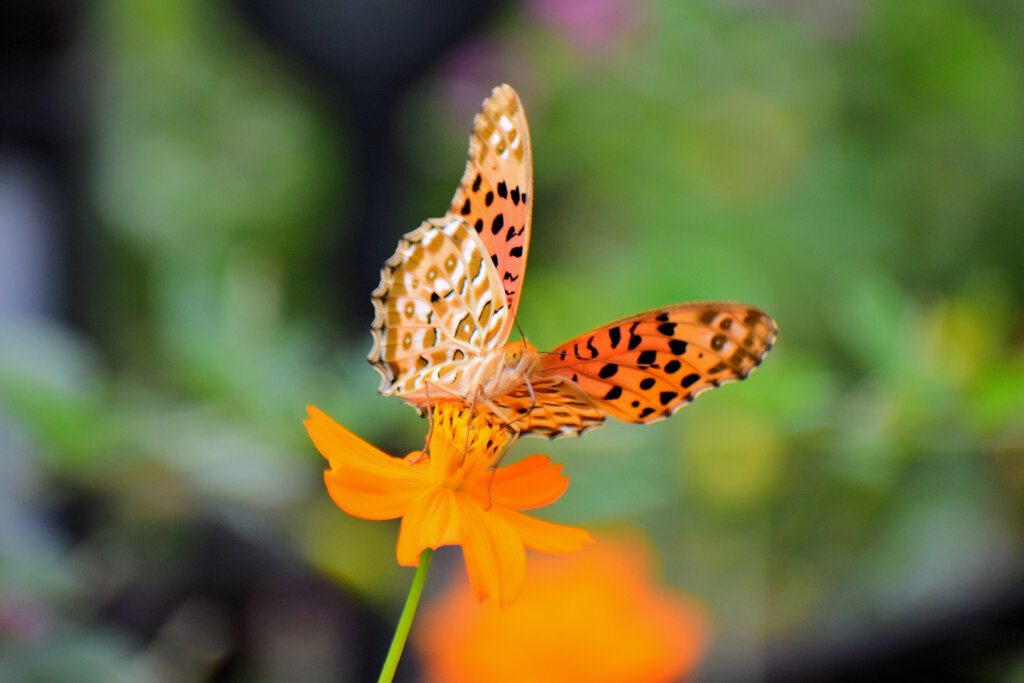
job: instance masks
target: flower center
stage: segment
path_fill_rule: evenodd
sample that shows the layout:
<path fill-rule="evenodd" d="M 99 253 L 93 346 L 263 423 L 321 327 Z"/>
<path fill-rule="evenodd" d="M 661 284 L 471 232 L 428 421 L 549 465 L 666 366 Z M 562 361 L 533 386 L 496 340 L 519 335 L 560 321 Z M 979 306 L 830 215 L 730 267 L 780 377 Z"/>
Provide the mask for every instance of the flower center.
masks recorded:
<path fill-rule="evenodd" d="M 487 416 L 482 414 L 471 415 L 468 407 L 447 403 L 434 408 L 432 429 L 429 447 L 432 474 L 436 484 L 460 491 L 469 479 L 492 466 L 509 438 L 507 431 L 499 425 L 493 424 Z"/>

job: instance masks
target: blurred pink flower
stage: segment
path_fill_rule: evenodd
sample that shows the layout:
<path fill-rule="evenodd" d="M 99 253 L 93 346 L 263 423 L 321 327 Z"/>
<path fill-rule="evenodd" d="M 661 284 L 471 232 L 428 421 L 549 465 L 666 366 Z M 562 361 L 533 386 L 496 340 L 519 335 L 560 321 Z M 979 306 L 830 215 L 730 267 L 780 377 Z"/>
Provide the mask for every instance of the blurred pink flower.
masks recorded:
<path fill-rule="evenodd" d="M 575 47 L 589 53 L 603 53 L 614 47 L 616 43 L 638 30 L 644 23 L 643 3 L 629 0 L 529 0 L 528 10 L 540 23 L 549 25 Z"/>
<path fill-rule="evenodd" d="M 485 38 L 468 40 L 454 48 L 445 60 L 440 81 L 443 95 L 453 118 L 461 126 L 464 120 L 472 118 L 480 108 L 482 101 L 496 84 L 509 83 L 522 95 L 531 91 L 533 80 L 528 62 L 508 43 L 489 36 Z"/>

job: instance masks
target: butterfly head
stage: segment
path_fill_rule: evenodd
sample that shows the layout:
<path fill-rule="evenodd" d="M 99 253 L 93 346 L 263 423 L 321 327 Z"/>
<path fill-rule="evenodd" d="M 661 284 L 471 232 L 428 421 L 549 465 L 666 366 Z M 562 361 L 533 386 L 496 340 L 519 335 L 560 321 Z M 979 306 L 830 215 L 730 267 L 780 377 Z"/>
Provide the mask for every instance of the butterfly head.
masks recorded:
<path fill-rule="evenodd" d="M 538 355 L 536 349 L 524 339 L 519 341 L 506 344 L 502 350 L 502 362 L 504 367 L 501 369 L 506 373 L 510 371 L 517 374 L 529 371 L 538 359 Z"/>
<path fill-rule="evenodd" d="M 506 348 L 504 355 L 504 362 L 507 369 L 517 369 L 524 357 L 524 347 L 516 345 Z"/>

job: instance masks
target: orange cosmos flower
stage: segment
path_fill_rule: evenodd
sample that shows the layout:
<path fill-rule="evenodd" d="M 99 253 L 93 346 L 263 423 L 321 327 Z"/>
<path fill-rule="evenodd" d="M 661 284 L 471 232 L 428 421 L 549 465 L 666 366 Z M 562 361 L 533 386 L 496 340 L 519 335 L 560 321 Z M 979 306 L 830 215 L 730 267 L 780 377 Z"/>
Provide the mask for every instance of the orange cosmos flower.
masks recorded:
<path fill-rule="evenodd" d="M 411 452 L 405 459 L 393 458 L 355 436 L 312 405 L 307 408 L 310 418 L 303 422 L 316 447 L 331 463 L 323 478 L 334 502 L 348 514 L 367 519 L 402 518 L 397 550 L 398 563 L 417 567 L 422 550 L 447 545 L 461 545 L 469 577 L 478 601 L 487 598 L 503 608 L 513 603 L 522 589 L 525 572 L 525 546 L 545 553 L 573 552 L 594 539 L 585 530 L 541 521 L 518 512 L 555 502 L 567 488 L 568 480 L 547 456 L 533 455 L 495 472 L 491 469 L 509 437 L 508 431 L 481 415 L 471 417 L 468 408 L 443 403 L 433 411 L 433 423 L 427 453 Z"/>
<path fill-rule="evenodd" d="M 591 683 L 667 683 L 692 673 L 707 648 L 709 631 L 704 614 L 692 601 L 659 588 L 650 578 L 648 553 L 636 542 L 604 542 L 568 558 L 531 558 L 527 585 L 516 604 L 501 612 L 488 605 L 479 606 L 464 583 L 453 587 L 426 609 L 417 628 L 416 644 L 425 668 L 423 680 L 462 683 L 485 681 L 490 683 L 587 681 Z"/>

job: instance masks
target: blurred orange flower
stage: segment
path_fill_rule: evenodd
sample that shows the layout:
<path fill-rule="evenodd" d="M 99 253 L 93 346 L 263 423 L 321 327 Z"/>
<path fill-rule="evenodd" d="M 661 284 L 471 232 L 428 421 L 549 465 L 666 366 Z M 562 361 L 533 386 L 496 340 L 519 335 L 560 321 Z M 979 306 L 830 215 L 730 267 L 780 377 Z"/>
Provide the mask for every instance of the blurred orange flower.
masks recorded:
<path fill-rule="evenodd" d="M 593 539 L 586 530 L 544 522 L 518 512 L 555 502 L 567 488 L 568 480 L 547 456 L 533 455 L 494 472 L 491 468 L 509 438 L 508 430 L 480 415 L 471 417 L 468 409 L 445 403 L 433 410 L 432 430 L 426 453 L 415 451 L 403 459 L 391 457 L 355 436 L 312 405 L 307 408 L 310 417 L 303 422 L 316 447 L 331 463 L 323 478 L 334 502 L 348 514 L 367 519 L 402 519 L 397 548 L 398 563 L 417 567 L 422 550 L 447 545 L 462 545 L 467 571 L 478 601 L 487 598 L 503 608 L 511 604 L 521 592 L 525 574 L 525 546 L 546 553 L 574 552 Z"/>
<path fill-rule="evenodd" d="M 423 680 L 456 683 L 486 681 L 490 683 L 587 681 L 591 683 L 649 683 L 675 681 L 692 672 L 707 648 L 709 631 L 704 613 L 689 600 L 661 589 L 650 580 L 648 555 L 638 542 L 610 542 L 600 544 L 566 558 L 530 558 L 528 583 L 516 604 L 501 612 L 488 605 L 479 606 L 464 583 L 451 588 L 424 612 L 417 627 L 416 643 L 426 670 Z"/>

